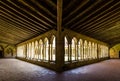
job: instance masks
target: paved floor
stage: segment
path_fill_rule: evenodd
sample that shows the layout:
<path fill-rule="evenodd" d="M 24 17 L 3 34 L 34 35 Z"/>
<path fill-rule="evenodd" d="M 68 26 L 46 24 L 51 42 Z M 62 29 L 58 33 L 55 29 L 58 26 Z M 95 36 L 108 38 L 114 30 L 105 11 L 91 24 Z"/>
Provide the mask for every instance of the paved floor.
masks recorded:
<path fill-rule="evenodd" d="M 15 59 L 0 59 L 0 81 L 120 81 L 120 60 L 116 59 L 108 60 L 93 64 L 81 67 L 67 71 L 60 73 L 55 72 L 51 70 L 32 64 L 22 61 Z"/>

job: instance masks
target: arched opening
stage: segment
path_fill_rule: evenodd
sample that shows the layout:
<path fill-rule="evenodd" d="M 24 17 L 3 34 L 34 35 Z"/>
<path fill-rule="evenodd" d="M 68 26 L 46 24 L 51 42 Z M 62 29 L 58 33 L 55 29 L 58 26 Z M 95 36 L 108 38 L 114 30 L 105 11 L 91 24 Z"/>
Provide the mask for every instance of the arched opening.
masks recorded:
<path fill-rule="evenodd" d="M 95 50 L 94 51 L 95 55 L 95 59 L 97 59 L 97 44 L 95 44 Z"/>
<path fill-rule="evenodd" d="M 34 58 L 38 60 L 38 41 L 35 41 L 35 46 L 34 53 L 35 51 L 34 55 Z"/>
<path fill-rule="evenodd" d="M 13 57 L 13 49 L 9 47 L 10 48 L 6 48 L 5 53 L 5 57 Z"/>
<path fill-rule="evenodd" d="M 45 38 L 44 41 L 44 60 L 48 60 L 49 58 L 49 53 L 48 55 L 49 51 L 49 43 L 48 38 Z"/>
<path fill-rule="evenodd" d="M 31 58 L 31 43 L 29 43 L 29 56 L 28 56 L 30 60 Z"/>
<path fill-rule="evenodd" d="M 95 57 L 94 49 L 95 51 L 94 41 L 92 44 L 92 59 L 94 59 Z"/>
<path fill-rule="evenodd" d="M 51 48 L 52 46 L 51 50 L 52 48 L 51 53 L 51 60 L 54 61 L 56 60 L 56 37 L 54 36 L 51 38 L 53 39 L 52 41 L 52 45 Z"/>
<path fill-rule="evenodd" d="M 66 37 L 64 37 L 64 51 L 65 49 L 64 61 L 69 61 L 69 54 L 68 45 L 68 41 Z"/>
<path fill-rule="evenodd" d="M 71 44 L 72 51 L 71 58 L 72 60 L 76 60 L 77 56 L 77 39 L 74 37 L 72 40 L 72 46 Z"/>
<path fill-rule="evenodd" d="M 39 59 L 42 60 L 43 60 L 44 53 L 43 52 L 43 42 L 40 38 L 39 43 Z"/>
<path fill-rule="evenodd" d="M 28 59 L 29 53 L 29 44 L 27 44 L 27 54 L 26 58 Z"/>
<path fill-rule="evenodd" d="M 32 42 L 31 50 L 30 54 L 31 52 L 31 59 L 35 58 L 34 57 L 34 42 Z"/>
<path fill-rule="evenodd" d="M 110 56 L 110 58 L 120 58 L 119 56 L 120 48 L 120 43 L 117 44 L 110 48 L 110 52 L 109 50 L 110 55 L 107 56 Z M 109 49 L 107 46 L 107 50 Z M 108 53 L 109 52 L 107 52 L 107 53 Z"/>
<path fill-rule="evenodd" d="M 78 60 L 83 60 L 83 40 L 81 38 L 78 43 Z"/>
<path fill-rule="evenodd" d="M 85 39 L 84 44 L 84 58 L 86 61 L 88 52 L 87 46 L 88 48 L 87 41 Z"/>
<path fill-rule="evenodd" d="M 89 42 L 88 45 L 88 59 L 91 59 L 92 55 L 91 54 L 91 42 Z"/>

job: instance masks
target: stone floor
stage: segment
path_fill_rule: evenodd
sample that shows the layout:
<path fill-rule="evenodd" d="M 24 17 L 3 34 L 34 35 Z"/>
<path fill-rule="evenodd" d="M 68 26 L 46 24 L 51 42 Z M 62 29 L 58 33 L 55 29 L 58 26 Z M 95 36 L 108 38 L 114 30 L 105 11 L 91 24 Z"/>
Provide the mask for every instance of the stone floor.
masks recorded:
<path fill-rule="evenodd" d="M 32 64 L 22 61 L 15 59 L 0 59 L 0 81 L 120 81 L 120 60 L 118 59 L 114 59 L 108 60 L 93 64 L 89 65 L 88 65 L 74 69 L 67 71 L 61 72 L 63 73 L 58 73 L 54 71 Z"/>

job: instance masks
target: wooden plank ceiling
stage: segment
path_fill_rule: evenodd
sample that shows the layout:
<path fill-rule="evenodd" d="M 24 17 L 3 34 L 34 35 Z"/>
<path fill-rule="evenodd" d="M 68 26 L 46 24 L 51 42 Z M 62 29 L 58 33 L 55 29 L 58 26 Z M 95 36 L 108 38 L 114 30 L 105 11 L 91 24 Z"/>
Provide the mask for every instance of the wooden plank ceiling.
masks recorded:
<path fill-rule="evenodd" d="M 56 29 L 57 19 L 57 0 L 0 0 L 0 42 L 5 42 L 11 44 L 17 44 L 24 41 L 39 35 L 48 31 L 52 29 Z M 82 34 L 89 36 L 107 43 L 111 45 L 116 45 L 114 44 L 120 43 L 120 0 L 63 0 L 63 10 L 62 23 L 62 27 L 65 28 L 70 29 Z"/>

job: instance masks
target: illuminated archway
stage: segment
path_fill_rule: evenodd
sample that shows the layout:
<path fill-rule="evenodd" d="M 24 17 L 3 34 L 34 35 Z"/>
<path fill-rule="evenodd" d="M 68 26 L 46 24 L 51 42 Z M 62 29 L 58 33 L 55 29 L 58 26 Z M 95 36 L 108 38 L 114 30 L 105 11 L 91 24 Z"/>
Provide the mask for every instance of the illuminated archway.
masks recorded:
<path fill-rule="evenodd" d="M 28 56 L 31 60 L 31 51 L 32 47 L 31 49 L 31 43 L 29 43 L 29 55 Z"/>
<path fill-rule="evenodd" d="M 71 48 L 72 49 L 71 60 L 76 60 L 77 56 L 77 39 L 74 37 L 73 36 Z"/>
<path fill-rule="evenodd" d="M 84 44 L 84 57 L 85 61 L 88 57 L 87 58 L 88 52 L 87 45 L 88 47 L 87 42 L 85 39 Z"/>
<path fill-rule="evenodd" d="M 69 54 L 68 45 L 68 41 L 66 37 L 64 37 L 64 51 L 65 49 L 64 61 L 69 61 Z"/>
<path fill-rule="evenodd" d="M 94 49 L 95 51 L 94 41 L 92 44 L 92 59 L 94 59 L 95 57 Z"/>
<path fill-rule="evenodd" d="M 35 48 L 34 52 L 35 50 L 34 58 L 37 59 L 38 59 L 38 41 L 35 41 Z"/>
<path fill-rule="evenodd" d="M 40 38 L 39 43 L 39 59 L 42 60 L 43 60 L 44 53 L 43 52 L 43 42 Z"/>
<path fill-rule="evenodd" d="M 33 60 L 35 52 L 33 51 L 35 50 L 34 46 L 34 42 L 32 42 L 31 50 L 30 54 L 31 52 L 31 57 Z"/>
<path fill-rule="evenodd" d="M 81 38 L 78 43 L 78 60 L 83 60 L 83 40 Z"/>
<path fill-rule="evenodd" d="M 91 51 L 92 53 L 91 43 L 90 41 L 88 44 L 88 58 L 91 59 L 92 55 L 92 54 Z"/>
<path fill-rule="evenodd" d="M 95 59 L 97 59 L 97 42 L 95 45 L 95 50 L 94 51 L 95 55 Z"/>
<path fill-rule="evenodd" d="M 49 58 L 49 53 L 48 55 L 49 51 L 49 43 L 48 38 L 45 38 L 44 41 L 44 60 L 48 60 Z"/>

